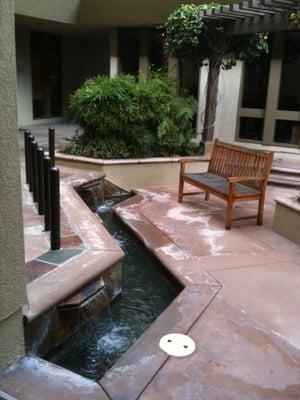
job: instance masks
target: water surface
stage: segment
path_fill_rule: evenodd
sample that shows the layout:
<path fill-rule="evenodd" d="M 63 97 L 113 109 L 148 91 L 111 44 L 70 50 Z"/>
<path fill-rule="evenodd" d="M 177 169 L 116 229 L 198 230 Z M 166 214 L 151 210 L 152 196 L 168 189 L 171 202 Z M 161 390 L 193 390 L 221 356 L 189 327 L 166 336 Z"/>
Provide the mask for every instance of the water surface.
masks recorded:
<path fill-rule="evenodd" d="M 122 293 L 107 309 L 99 315 L 94 317 L 65 343 L 51 360 L 55 363 L 91 379 L 98 380 L 135 341 L 172 301 L 177 295 L 179 291 L 162 272 L 161 265 L 148 252 L 143 245 L 123 224 L 114 214 L 110 206 L 100 206 L 97 211 L 103 220 L 106 227 L 126 254 L 123 264 Z"/>

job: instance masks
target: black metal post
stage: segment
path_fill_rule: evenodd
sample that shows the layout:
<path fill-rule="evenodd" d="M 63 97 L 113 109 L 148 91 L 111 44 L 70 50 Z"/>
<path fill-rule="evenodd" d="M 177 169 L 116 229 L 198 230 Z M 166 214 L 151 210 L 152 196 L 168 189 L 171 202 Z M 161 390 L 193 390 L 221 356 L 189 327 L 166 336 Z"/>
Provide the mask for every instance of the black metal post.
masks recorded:
<path fill-rule="evenodd" d="M 50 236 L 51 246 L 51 250 L 60 250 L 60 202 L 59 179 L 59 169 L 53 166 L 50 170 L 50 208 L 51 208 L 50 212 L 51 224 L 50 222 L 51 229 Z"/>
<path fill-rule="evenodd" d="M 43 162 L 44 152 L 43 148 L 39 147 L 36 152 L 37 152 L 37 169 L 38 189 L 38 214 L 40 215 L 44 215 L 44 183 Z"/>
<path fill-rule="evenodd" d="M 26 183 L 29 184 L 29 151 L 28 146 L 29 148 L 29 143 L 28 139 L 31 134 L 32 133 L 28 130 L 25 130 L 24 133 L 24 144 L 25 162 L 26 179 Z"/>
<path fill-rule="evenodd" d="M 44 184 L 44 227 L 45 231 L 49 231 L 50 229 L 50 192 L 49 175 L 49 171 L 51 167 L 51 160 L 49 156 L 44 156 L 43 161 Z"/>
<path fill-rule="evenodd" d="M 53 167 L 55 164 L 55 130 L 53 127 L 49 127 L 48 134 L 49 153 L 49 156 L 51 160 Z"/>
<path fill-rule="evenodd" d="M 28 137 L 28 160 L 29 178 L 29 191 L 32 192 L 33 192 L 33 181 L 32 164 L 31 146 L 31 144 L 34 140 L 34 137 L 30 134 Z"/>
<path fill-rule="evenodd" d="M 37 143 L 34 139 L 31 143 L 31 163 L 32 179 L 32 183 L 33 201 L 36 202 L 37 202 L 37 168 L 36 155 Z"/>

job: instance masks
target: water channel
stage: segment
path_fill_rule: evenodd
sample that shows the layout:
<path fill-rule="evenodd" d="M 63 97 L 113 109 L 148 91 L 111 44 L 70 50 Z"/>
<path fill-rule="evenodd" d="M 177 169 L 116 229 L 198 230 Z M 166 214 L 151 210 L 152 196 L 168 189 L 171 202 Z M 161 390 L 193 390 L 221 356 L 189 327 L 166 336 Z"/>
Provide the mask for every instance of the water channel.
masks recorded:
<path fill-rule="evenodd" d="M 70 337 L 57 351 L 51 359 L 52 362 L 94 380 L 99 380 L 104 374 L 115 362 L 125 352 L 172 301 L 176 297 L 180 290 L 178 285 L 170 281 L 164 273 L 161 264 L 151 255 L 138 238 L 129 231 L 113 212 L 113 207 L 122 199 L 108 200 L 102 200 L 100 194 L 90 207 L 99 214 L 106 228 L 126 254 L 123 264 L 122 277 L 122 292 L 104 312 L 91 318 L 87 323 Z"/>

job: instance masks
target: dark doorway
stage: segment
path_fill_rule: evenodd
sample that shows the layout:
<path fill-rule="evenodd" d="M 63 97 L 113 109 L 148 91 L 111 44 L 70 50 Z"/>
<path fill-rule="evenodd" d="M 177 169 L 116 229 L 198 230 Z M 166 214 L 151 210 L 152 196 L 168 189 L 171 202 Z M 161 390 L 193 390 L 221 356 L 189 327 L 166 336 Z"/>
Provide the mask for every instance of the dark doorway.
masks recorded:
<path fill-rule="evenodd" d="M 138 75 L 139 67 L 139 30 L 131 28 L 119 28 L 119 52 L 121 65 L 121 69 L 122 73 L 127 74 Z"/>
<path fill-rule="evenodd" d="M 38 32 L 31 32 L 31 59 L 32 81 L 33 113 L 33 119 L 39 119 L 44 118 L 59 117 L 63 115 L 62 98 L 62 41 L 60 35 Z"/>

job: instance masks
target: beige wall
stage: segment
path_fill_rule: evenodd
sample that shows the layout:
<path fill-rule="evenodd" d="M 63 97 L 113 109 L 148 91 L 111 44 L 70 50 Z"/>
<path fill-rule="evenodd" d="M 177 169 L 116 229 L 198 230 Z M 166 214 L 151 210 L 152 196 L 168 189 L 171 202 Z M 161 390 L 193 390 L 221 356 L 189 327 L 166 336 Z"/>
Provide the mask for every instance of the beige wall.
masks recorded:
<path fill-rule="evenodd" d="M 242 66 L 240 62 L 236 63 L 238 65 L 227 71 L 221 71 L 219 80 L 218 93 L 218 101 L 215 124 L 214 137 L 229 142 L 235 142 L 236 120 L 236 116 L 238 108 L 238 104 L 241 80 L 241 74 Z M 200 133 L 203 127 L 204 115 L 206 100 L 206 89 L 208 70 L 208 66 L 202 66 L 200 73 L 199 100 L 198 123 L 198 127 L 197 131 Z"/>
<path fill-rule="evenodd" d="M 0 328 L 0 372 L 24 352 L 22 317 L 21 307 L 27 302 L 25 288 L 24 251 L 21 193 L 19 154 L 17 135 L 16 79 L 13 0 L 0 0 L 0 107 L 1 111 L 0 126 L 0 234 Z"/>
<path fill-rule="evenodd" d="M 300 203 L 294 197 L 289 199 L 284 199 L 283 203 L 280 200 L 276 202 L 275 213 L 273 223 L 273 230 L 277 233 L 290 240 L 300 245 Z"/>
<path fill-rule="evenodd" d="M 142 160 L 142 162 L 133 162 L 133 160 L 128 160 L 128 162 L 121 160 L 111 163 L 99 160 L 82 157 L 71 156 L 63 154 L 57 154 L 56 159 L 56 165 L 97 171 L 105 174 L 107 180 L 108 180 L 124 189 L 129 191 L 135 188 L 142 187 L 159 186 L 178 185 L 179 177 L 180 165 L 178 161 L 173 161 L 171 158 L 170 161 L 164 162 L 154 159 Z M 207 170 L 207 163 L 200 162 L 202 163 L 192 163 L 187 165 L 186 172 L 197 172 Z"/>

